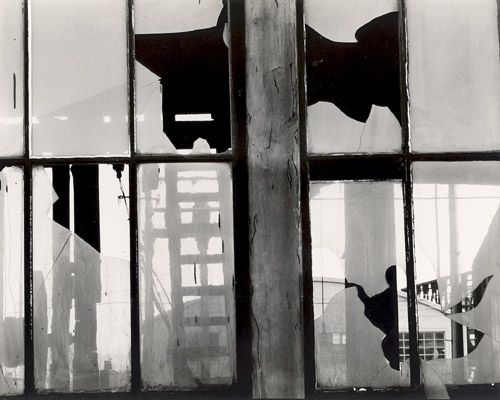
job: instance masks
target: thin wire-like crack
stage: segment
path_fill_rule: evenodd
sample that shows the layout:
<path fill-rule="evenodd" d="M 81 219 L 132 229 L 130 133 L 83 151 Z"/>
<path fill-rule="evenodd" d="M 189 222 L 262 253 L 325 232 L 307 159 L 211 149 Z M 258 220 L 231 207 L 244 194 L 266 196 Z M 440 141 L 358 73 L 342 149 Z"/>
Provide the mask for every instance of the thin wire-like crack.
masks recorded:
<path fill-rule="evenodd" d="M 356 151 L 357 152 L 359 152 L 361 147 L 364 134 L 365 133 L 366 123 L 365 123 L 363 127 L 363 129 L 360 135 L 358 147 Z"/>
<path fill-rule="evenodd" d="M 0 363 L 0 371 L 5 382 L 9 390 L 13 390 L 12 389 L 7 379 L 6 378 L 5 374 L 3 370 L 3 368 Z"/>
<path fill-rule="evenodd" d="M 44 278 L 42 284 L 41 284 L 39 289 L 35 295 L 34 294 L 34 298 L 36 298 L 44 286 L 44 285 L 52 271 L 55 266 L 55 265 L 65 249 L 70 239 L 73 234 L 69 231 L 68 232 L 70 233 L 62 247 L 60 251 L 53 262 L 51 267 Z M 54 222 L 55 224 L 60 225 L 58 224 Z"/>

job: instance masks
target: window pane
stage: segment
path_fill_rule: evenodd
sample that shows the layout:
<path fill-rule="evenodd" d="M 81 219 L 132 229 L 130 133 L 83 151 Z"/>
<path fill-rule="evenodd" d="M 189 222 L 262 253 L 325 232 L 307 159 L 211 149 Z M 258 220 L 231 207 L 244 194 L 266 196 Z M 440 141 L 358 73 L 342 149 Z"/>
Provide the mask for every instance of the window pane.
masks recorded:
<path fill-rule="evenodd" d="M 497 0 L 408 0 L 409 87 L 411 103 L 410 110 L 412 142 L 412 149 L 419 152 L 500 150 L 500 72 Z"/>
<path fill-rule="evenodd" d="M 500 162 L 428 162 L 414 164 L 414 196 L 417 290 L 419 313 L 419 332 L 432 331 L 445 332 L 436 341 L 433 351 L 427 350 L 427 335 L 422 345 L 426 347 L 425 354 L 430 354 L 427 365 L 423 365 L 424 380 L 446 384 L 468 384 L 500 382 L 500 330 L 500 315 L 499 311 L 500 295 L 498 252 L 500 245 Z M 434 384 L 433 389 L 439 388 Z"/>
<path fill-rule="evenodd" d="M 229 77 L 227 11 L 221 0 L 172 0 L 161 2 L 154 0 L 136 0 L 135 5 L 135 41 L 137 104 L 136 110 L 137 134 L 137 152 L 142 153 L 198 153 L 208 153 L 223 152 L 231 147 L 229 88 Z"/>
<path fill-rule="evenodd" d="M 19 394 L 23 393 L 24 385 L 24 287 L 23 204 L 23 172 L 21 168 L 13 167 L 0 167 L 0 316 L 0 340 L 1 356 L 0 363 L 2 376 L 0 380 L 0 395 Z"/>
<path fill-rule="evenodd" d="M 35 352 L 35 383 L 38 391 L 76 392 L 81 391 L 125 390 L 129 388 L 130 376 L 130 284 L 128 210 L 126 185 L 121 184 L 127 180 L 128 170 L 121 165 L 72 165 L 62 165 L 51 168 L 38 167 L 34 169 L 33 185 L 34 223 L 34 254 L 33 259 L 35 328 L 34 332 Z"/>
<path fill-rule="evenodd" d="M 24 69 L 23 46 L 23 3 L 17 0 L 2 0 L 0 11 L 0 130 L 0 156 L 18 156 L 23 154 L 23 106 L 24 102 L 23 73 Z"/>
<path fill-rule="evenodd" d="M 231 177 L 228 164 L 148 164 L 140 166 L 138 174 L 139 188 L 139 230 L 141 326 L 141 369 L 143 385 L 148 389 L 174 388 L 183 389 L 232 384 L 235 379 L 235 317 L 233 283 L 234 275 L 232 203 Z"/>
<path fill-rule="evenodd" d="M 409 368 L 405 357 L 404 346 L 399 343 L 399 334 L 408 332 L 406 294 L 400 290 L 406 285 L 402 195 L 401 183 L 388 182 L 364 182 L 330 183 L 316 182 L 311 185 L 311 213 L 315 334 L 316 378 L 317 388 L 352 387 L 364 386 L 375 387 L 409 385 Z M 338 335 L 345 336 L 345 340 L 339 342 Z"/>
<path fill-rule="evenodd" d="M 357 0 L 353 1 L 337 0 L 307 0 L 305 4 L 308 123 L 309 151 L 313 153 L 335 153 L 398 152 L 401 148 L 399 66 L 398 21 L 398 2 L 394 0 Z"/>
<path fill-rule="evenodd" d="M 32 94 L 33 112 L 32 155 L 37 156 L 70 156 L 119 155 L 128 153 L 128 118 L 126 2 L 114 0 L 74 0 L 70 2 L 59 0 L 38 0 L 31 3 L 32 45 Z"/>

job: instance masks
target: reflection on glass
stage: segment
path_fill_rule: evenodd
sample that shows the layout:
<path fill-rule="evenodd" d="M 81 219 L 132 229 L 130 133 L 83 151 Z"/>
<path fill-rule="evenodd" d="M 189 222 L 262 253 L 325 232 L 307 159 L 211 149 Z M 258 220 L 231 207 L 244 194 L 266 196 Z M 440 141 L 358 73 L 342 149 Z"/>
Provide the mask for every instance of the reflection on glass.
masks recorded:
<path fill-rule="evenodd" d="M 412 149 L 419 152 L 451 151 L 496 150 L 500 149 L 500 72 L 497 0 L 409 0 L 407 5 L 408 11 L 409 81 Z"/>
<path fill-rule="evenodd" d="M 135 4 L 135 42 L 137 103 L 136 112 L 137 134 L 137 152 L 142 153 L 206 153 L 223 152 L 231 148 L 230 121 L 227 9 L 225 0 L 172 0 L 161 2 L 154 0 L 137 0 Z"/>
<path fill-rule="evenodd" d="M 111 166 L 107 165 L 62 165 L 51 168 L 38 167 L 34 169 L 33 188 L 34 220 L 33 294 L 34 310 L 35 384 L 38 391 L 74 392 L 87 391 L 125 390 L 129 388 L 130 376 L 130 310 L 128 210 L 126 186 L 121 181 L 127 179 L 128 170 L 122 165 Z"/>
<path fill-rule="evenodd" d="M 110 0 L 74 0 L 70 2 L 59 0 L 39 0 L 31 3 L 32 47 L 32 96 L 33 110 L 32 155 L 37 156 L 54 156 L 119 155 L 128 153 L 128 118 L 126 2 Z"/>
<path fill-rule="evenodd" d="M 357 0 L 353 1 L 335 0 L 307 0 L 305 4 L 308 123 L 309 151 L 313 153 L 337 153 L 396 152 L 401 150 L 399 66 L 398 17 L 398 2 L 394 0 Z"/>
<path fill-rule="evenodd" d="M 23 114 L 24 110 L 23 65 L 23 3 L 17 0 L 2 0 L 0 11 L 0 122 L 0 156 L 18 156 L 23 154 Z"/>
<path fill-rule="evenodd" d="M 416 253 L 417 294 L 419 298 L 419 335 L 427 335 L 424 342 L 420 342 L 420 355 L 428 363 L 424 371 L 430 386 L 429 390 L 439 390 L 439 384 L 491 383 L 500 381 L 500 332 L 498 328 L 500 324 L 500 264 L 498 258 L 498 250 L 500 246 L 500 162 L 451 162 L 447 163 L 430 162 L 414 164 L 414 198 Z M 435 337 L 429 336 L 432 331 Z M 430 346 L 432 351 L 426 350 Z"/>
<path fill-rule="evenodd" d="M 231 179 L 228 164 L 146 164 L 139 167 L 139 224 L 141 331 L 141 369 L 143 384 L 147 389 L 176 388 L 185 389 L 217 385 L 229 385 L 235 381 L 235 319 L 233 283 L 234 275 L 232 217 L 232 200 Z"/>
<path fill-rule="evenodd" d="M 22 394 L 24 387 L 24 282 L 23 213 L 23 177 L 21 168 L 13 167 L 0 167 L 0 350 L 0 374 L 0 395 Z"/>
<path fill-rule="evenodd" d="M 316 382 L 318 387 L 323 388 L 369 386 L 378 387 L 409 385 L 408 363 L 400 346 L 399 338 L 408 332 L 406 304 L 405 279 L 404 267 L 405 263 L 402 193 L 401 184 L 392 182 L 370 182 L 328 183 L 319 182 L 311 184 L 311 214 L 315 335 Z"/>

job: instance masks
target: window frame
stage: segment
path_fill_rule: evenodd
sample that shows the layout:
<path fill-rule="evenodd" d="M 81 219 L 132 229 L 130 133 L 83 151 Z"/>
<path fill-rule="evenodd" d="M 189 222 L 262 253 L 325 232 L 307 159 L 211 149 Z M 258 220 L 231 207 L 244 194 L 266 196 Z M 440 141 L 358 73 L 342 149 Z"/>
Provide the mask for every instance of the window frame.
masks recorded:
<path fill-rule="evenodd" d="M 228 16 L 231 42 L 229 47 L 230 89 L 232 151 L 228 153 L 183 155 L 175 154 L 150 155 L 136 153 L 136 117 L 134 0 L 126 0 L 128 123 L 127 133 L 129 142 L 129 154 L 121 156 L 70 156 L 36 157 L 30 155 L 31 137 L 31 106 L 30 39 L 31 0 L 24 0 L 22 5 L 23 15 L 23 103 L 23 155 L 16 157 L 0 156 L 0 167 L 18 166 L 23 169 L 24 189 L 23 203 L 24 209 L 24 356 L 24 397 L 32 398 L 42 395 L 48 398 L 82 397 L 89 398 L 120 398 L 139 394 L 146 398 L 155 398 L 169 393 L 180 398 L 190 398 L 197 393 L 208 397 L 243 396 L 251 392 L 251 378 L 244 372 L 251 369 L 251 346 L 246 338 L 251 337 L 250 330 L 249 284 L 248 261 L 248 214 L 246 155 L 245 57 L 244 7 L 243 2 L 228 0 Z M 125 392 L 113 393 L 109 391 L 80 393 L 38 392 L 35 385 L 33 290 L 33 168 L 38 166 L 75 165 L 127 164 L 129 171 L 129 188 L 130 278 L 130 312 L 131 336 L 130 341 L 131 373 L 130 388 Z M 138 192 L 137 171 L 139 165 L 148 163 L 221 163 L 230 166 L 233 203 L 234 272 L 235 282 L 233 291 L 236 313 L 236 382 L 227 387 L 186 390 L 169 390 L 150 391 L 141 389 L 141 374 L 139 280 L 138 213 Z"/>
<path fill-rule="evenodd" d="M 423 393 L 424 387 L 421 377 L 420 358 L 419 353 L 417 296 L 415 266 L 415 249 L 412 166 L 414 162 L 500 161 L 500 151 L 450 152 L 427 152 L 413 153 L 411 149 L 411 140 L 409 114 L 410 103 L 408 85 L 408 62 L 409 58 L 407 18 L 407 0 L 398 0 L 399 53 L 400 93 L 402 146 L 401 151 L 396 153 L 313 154 L 309 154 L 307 146 L 307 121 L 305 40 L 304 0 L 297 0 L 297 41 L 298 45 L 300 93 L 299 107 L 301 118 L 301 163 L 303 173 L 301 187 L 302 217 L 304 255 L 304 310 L 305 342 L 304 346 L 306 397 L 323 399 L 332 394 L 342 397 L 356 394 L 356 388 L 335 388 L 325 389 L 316 387 L 315 345 L 313 301 L 312 250 L 309 191 L 311 182 L 328 180 L 335 181 L 355 180 L 384 181 L 398 180 L 402 184 L 403 192 L 404 223 L 406 262 L 408 326 L 410 369 L 410 387 L 389 387 L 382 389 L 364 388 L 364 392 L 390 395 L 396 392 L 407 393 L 412 392 Z M 493 398 L 500 393 L 500 382 L 489 384 L 454 385 L 447 387 L 448 393 L 454 397 L 482 394 L 487 398 Z"/>
<path fill-rule="evenodd" d="M 121 398 L 140 394 L 145 398 L 156 398 L 170 394 L 184 399 L 198 395 L 211 398 L 226 397 L 251 397 L 252 385 L 251 283 L 248 252 L 249 248 L 247 141 L 247 126 L 245 48 L 245 16 L 243 0 L 229 0 L 229 22 L 231 30 L 230 62 L 232 154 L 196 155 L 139 155 L 135 153 L 136 118 L 129 117 L 128 130 L 130 145 L 130 155 L 117 157 L 78 157 L 30 158 L 31 117 L 30 92 L 30 52 L 29 11 L 31 0 L 24 0 L 24 70 L 23 74 L 24 110 L 24 155 L 20 157 L 0 157 L 0 166 L 22 166 L 24 173 L 24 245 L 25 377 L 24 397 L 34 398 L 38 396 L 34 381 L 33 306 L 33 274 L 32 267 L 33 249 L 32 226 L 33 194 L 32 168 L 39 165 L 50 166 L 62 164 L 102 164 L 124 163 L 129 166 L 130 220 L 130 244 L 131 324 L 131 388 L 129 392 L 71 393 L 49 393 L 42 395 L 47 398 Z M 171 163 L 219 162 L 231 164 L 232 170 L 235 272 L 237 384 L 224 389 L 212 389 L 181 392 L 177 390 L 141 391 L 140 354 L 139 280 L 137 209 L 137 164 L 154 162 Z M 352 390 L 317 390 L 315 386 L 314 331 L 312 281 L 311 235 L 309 213 L 309 183 L 318 179 L 355 179 L 368 178 L 376 180 L 401 179 L 404 188 L 405 236 L 407 250 L 408 308 L 413 341 L 410 349 L 413 359 L 418 359 L 418 347 L 415 279 L 413 270 L 414 260 L 413 210 L 412 197 L 413 184 L 411 166 L 414 161 L 500 161 L 500 151 L 463 153 L 411 153 L 409 144 L 408 95 L 406 88 L 408 55 L 406 31 L 406 0 L 399 0 L 400 36 L 400 61 L 403 151 L 396 154 L 338 155 L 308 155 L 306 122 L 307 108 L 305 79 L 305 33 L 303 0 L 295 0 L 297 10 L 298 93 L 300 136 L 300 164 L 301 168 L 300 197 L 302 217 L 304 350 L 304 373 L 306 398 L 322 398 L 354 394 Z M 133 18 L 134 0 L 127 0 L 128 86 L 128 116 L 135 116 L 134 22 Z M 403 392 L 423 390 L 419 377 L 419 363 L 411 362 L 412 386 L 408 388 L 389 388 L 383 392 L 392 397 L 395 390 Z M 478 390 L 493 396 L 500 392 L 500 384 L 462 386 L 455 389 L 465 396 Z M 332 168 L 335 164 L 342 168 Z"/>

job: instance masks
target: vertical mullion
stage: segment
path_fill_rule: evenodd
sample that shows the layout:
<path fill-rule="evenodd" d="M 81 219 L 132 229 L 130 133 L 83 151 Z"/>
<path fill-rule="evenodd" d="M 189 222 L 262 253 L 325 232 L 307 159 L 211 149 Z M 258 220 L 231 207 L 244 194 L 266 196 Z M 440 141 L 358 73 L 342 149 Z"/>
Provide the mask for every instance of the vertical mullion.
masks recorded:
<path fill-rule="evenodd" d="M 403 184 L 404 198 L 405 239 L 406 253 L 407 297 L 408 317 L 409 339 L 410 371 L 410 379 L 412 387 L 420 384 L 420 364 L 418 344 L 418 315 L 415 279 L 415 247 L 413 211 L 413 190 L 412 167 L 410 160 L 404 160 L 405 175 Z"/>
<path fill-rule="evenodd" d="M 307 110 L 306 83 L 305 40 L 304 0 L 297 0 L 297 54 L 298 64 L 299 128 L 300 132 L 301 188 L 300 196 L 302 219 L 302 249 L 303 271 L 303 307 L 304 329 L 304 385 L 306 396 L 313 393 L 315 389 L 316 381 L 315 344 L 314 317 L 313 292 L 312 261 L 312 244 L 310 218 L 310 205 L 309 201 L 310 187 L 310 180 L 309 165 L 307 143 Z"/>
<path fill-rule="evenodd" d="M 136 152 L 135 145 L 135 66 L 134 13 L 134 0 L 127 0 L 128 69 L 129 116 L 128 120 L 130 148 L 129 179 L 129 202 L 130 258 L 130 285 L 131 307 L 131 392 L 136 393 L 141 391 L 140 338 L 140 315 L 139 292 L 139 274 L 138 241 L 137 198 L 137 165 L 135 159 Z"/>
<path fill-rule="evenodd" d="M 23 89 L 24 93 L 23 116 L 24 150 L 24 256 L 24 295 L 25 329 L 24 333 L 25 353 L 25 379 L 24 394 L 31 394 L 35 393 L 34 366 L 33 313 L 33 295 L 32 246 L 33 242 L 32 237 L 33 230 L 32 219 L 32 193 L 33 189 L 32 180 L 32 171 L 30 161 L 30 143 L 29 139 L 30 131 L 30 106 L 29 79 L 30 75 L 29 48 L 30 41 L 29 32 L 29 0 L 24 0 L 23 6 L 24 8 L 23 23 L 24 35 L 23 41 L 24 59 L 23 71 L 24 79 Z"/>
<path fill-rule="evenodd" d="M 141 389 L 140 340 L 140 316 L 139 293 L 139 273 L 137 213 L 137 165 L 133 159 L 129 165 L 129 194 L 130 214 L 129 218 L 130 240 L 130 284 L 131 306 L 131 392 L 138 393 Z"/>
<path fill-rule="evenodd" d="M 400 92 L 401 114 L 402 138 L 402 149 L 405 159 L 408 159 L 411 149 L 410 134 L 409 101 L 409 91 L 408 70 L 409 60 L 408 49 L 407 26 L 407 0 L 399 0 L 399 32 L 400 72 Z"/>
<path fill-rule="evenodd" d="M 243 0 L 228 0 L 229 10 L 230 41 L 229 51 L 230 57 L 229 61 L 230 65 L 231 115 L 232 144 L 233 152 L 233 220 L 234 232 L 235 282 L 236 342 L 236 369 L 237 381 L 235 390 L 239 396 L 246 397 L 251 393 L 252 383 L 252 377 L 250 372 L 252 368 L 251 343 L 252 338 L 251 331 L 250 288 L 249 253 L 248 192 L 248 177 L 246 144 L 247 138 L 246 121 L 247 117 L 246 102 L 246 71 L 245 48 L 245 13 Z"/>
<path fill-rule="evenodd" d="M 413 191 L 412 166 L 410 158 L 411 146 L 411 140 L 409 110 L 408 62 L 409 60 L 408 49 L 407 26 L 407 0 L 399 0 L 399 35 L 400 57 L 400 85 L 403 145 L 402 146 L 404 157 L 404 181 L 403 181 L 406 259 L 407 293 L 410 367 L 410 381 L 412 386 L 416 386 L 420 384 L 420 362 L 418 348 L 418 324 L 416 291 L 415 278 L 415 247 L 413 211 Z"/>
<path fill-rule="evenodd" d="M 32 174 L 31 167 L 27 161 L 24 166 L 24 302 L 25 324 L 24 336 L 25 350 L 25 379 L 24 394 L 33 394 L 35 391 L 34 378 L 34 352 L 33 329 L 33 307 L 32 299 L 33 285 L 32 262 L 32 227 Z"/>

